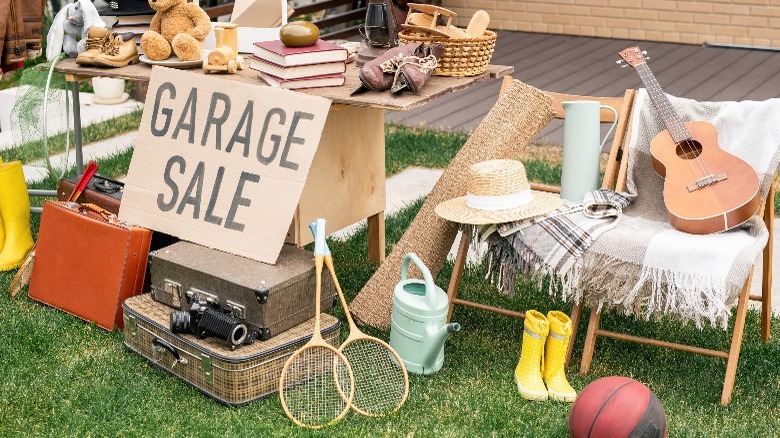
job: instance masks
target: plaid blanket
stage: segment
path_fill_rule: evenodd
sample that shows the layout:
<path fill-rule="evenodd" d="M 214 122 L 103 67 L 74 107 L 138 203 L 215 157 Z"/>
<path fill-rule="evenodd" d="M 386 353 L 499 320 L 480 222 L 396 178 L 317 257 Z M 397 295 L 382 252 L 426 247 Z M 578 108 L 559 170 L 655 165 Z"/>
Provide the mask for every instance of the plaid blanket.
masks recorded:
<path fill-rule="evenodd" d="M 476 230 L 478 242 L 489 242 L 490 253 L 494 260 L 502 262 L 496 266 L 491 263 L 491 269 L 498 268 L 499 289 L 509 295 L 513 294 L 515 276 L 519 272 L 528 277 L 536 278 L 540 283 L 547 274 L 560 279 L 568 287 L 578 282 L 574 279 L 581 271 L 581 257 L 599 236 L 615 226 L 622 215 L 622 211 L 629 203 L 629 196 L 607 189 L 600 189 L 587 193 L 581 203 L 572 203 L 565 200 L 563 206 L 544 216 L 521 221 L 483 227 Z M 489 237 L 495 233 L 495 238 Z"/>
<path fill-rule="evenodd" d="M 568 253 L 570 244 L 564 243 L 562 248 L 535 249 L 537 242 L 523 238 L 521 232 L 503 237 L 494 232 L 489 238 L 494 263 L 501 265 L 504 288 L 513 286 L 512 275 L 520 272 L 528 275 L 551 274 L 562 292 L 563 298 L 585 303 L 590 307 L 621 312 L 646 318 L 670 315 L 684 322 L 693 321 L 699 327 L 706 322 L 725 329 L 732 309 L 753 266 L 768 240 L 768 233 L 762 219 L 755 216 L 736 229 L 714 235 L 693 235 L 674 230 L 668 221 L 663 200 L 663 179 L 653 171 L 649 142 L 666 127 L 643 88 L 637 93 L 628 148 L 627 198 L 631 200 L 617 223 L 592 242 L 581 256 L 566 256 L 568 263 L 556 263 L 551 253 Z M 780 111 L 780 99 L 736 102 L 701 102 L 668 96 L 671 104 L 683 121 L 705 120 L 717 127 L 720 147 L 748 162 L 758 173 L 762 198 L 766 197 L 780 162 L 780 126 L 776 119 Z"/>

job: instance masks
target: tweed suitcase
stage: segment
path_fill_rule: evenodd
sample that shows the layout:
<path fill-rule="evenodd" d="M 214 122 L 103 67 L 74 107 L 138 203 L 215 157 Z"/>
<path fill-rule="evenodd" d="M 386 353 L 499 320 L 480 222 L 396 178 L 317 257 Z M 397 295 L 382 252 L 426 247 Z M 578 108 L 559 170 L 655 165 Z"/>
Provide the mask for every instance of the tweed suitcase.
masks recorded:
<path fill-rule="evenodd" d="M 151 294 L 155 300 L 181 310 L 190 310 L 195 299 L 246 323 L 249 333 L 247 337 L 248 342 L 258 339 L 267 340 L 305 321 L 314 317 L 315 272 L 312 253 L 291 245 L 284 245 L 276 265 L 266 264 L 185 241 L 181 241 L 150 253 Z M 330 276 L 323 276 L 321 307 L 323 312 L 333 306 L 336 293 Z"/>
<path fill-rule="evenodd" d="M 311 339 L 314 322 L 312 318 L 271 339 L 232 349 L 226 343 L 215 338 L 200 339 L 190 334 L 173 334 L 169 328 L 169 316 L 173 309 L 155 301 L 147 293 L 127 299 L 123 304 L 124 316 L 124 343 L 131 350 L 150 360 L 154 364 L 189 383 L 205 394 L 227 405 L 241 405 L 278 391 L 279 379 L 287 358 Z M 321 318 L 321 333 L 326 342 L 336 347 L 339 343 L 340 323 L 336 317 L 322 313 Z"/>

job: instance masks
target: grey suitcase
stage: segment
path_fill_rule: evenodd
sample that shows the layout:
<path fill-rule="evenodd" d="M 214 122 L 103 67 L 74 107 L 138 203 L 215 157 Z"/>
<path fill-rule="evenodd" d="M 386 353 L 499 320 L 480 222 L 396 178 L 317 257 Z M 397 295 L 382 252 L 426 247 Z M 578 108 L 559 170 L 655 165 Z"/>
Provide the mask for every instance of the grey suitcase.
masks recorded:
<path fill-rule="evenodd" d="M 190 310 L 194 299 L 243 322 L 248 330 L 247 343 L 257 340 L 267 340 L 301 323 L 314 317 L 315 273 L 312 253 L 291 245 L 284 245 L 276 265 L 266 264 L 185 241 L 181 241 L 150 253 L 151 294 L 155 300 L 179 310 Z M 323 312 L 333 306 L 336 293 L 330 277 L 323 275 L 321 306 Z"/>

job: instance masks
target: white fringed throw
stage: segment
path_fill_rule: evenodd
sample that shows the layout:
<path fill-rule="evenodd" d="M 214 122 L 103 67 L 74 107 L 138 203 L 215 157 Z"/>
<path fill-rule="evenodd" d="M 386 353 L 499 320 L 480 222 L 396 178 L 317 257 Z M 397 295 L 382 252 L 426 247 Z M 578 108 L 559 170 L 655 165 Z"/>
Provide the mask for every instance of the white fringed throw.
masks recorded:
<path fill-rule="evenodd" d="M 668 221 L 662 195 L 663 181 L 652 169 L 649 143 L 665 126 L 643 88 L 637 94 L 629 150 L 627 190 L 632 202 L 624 211 L 619 223 L 595 241 L 576 264 L 567 271 L 553 271 L 553 277 L 561 282 L 563 298 L 585 303 L 594 308 L 623 312 L 646 318 L 672 314 L 682 321 L 694 321 L 699 328 L 706 320 L 725 329 L 732 309 L 753 265 L 767 242 L 768 233 L 760 217 L 755 216 L 737 229 L 714 235 L 691 235 L 673 229 Z M 741 158 L 754 167 L 759 175 L 762 199 L 766 197 L 780 161 L 780 99 L 737 102 L 701 102 L 669 96 L 670 102 L 683 121 L 705 120 L 717 126 L 721 148 Z M 515 254 L 514 263 L 507 265 L 508 258 L 499 261 L 506 268 L 527 272 L 529 266 L 517 265 L 520 260 L 530 261 L 526 254 Z"/>

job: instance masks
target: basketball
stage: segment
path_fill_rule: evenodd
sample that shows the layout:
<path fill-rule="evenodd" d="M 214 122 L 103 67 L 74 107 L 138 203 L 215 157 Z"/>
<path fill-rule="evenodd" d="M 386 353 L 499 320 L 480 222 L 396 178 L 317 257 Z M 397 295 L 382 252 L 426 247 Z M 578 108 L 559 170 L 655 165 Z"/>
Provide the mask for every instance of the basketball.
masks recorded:
<path fill-rule="evenodd" d="M 627 377 L 611 376 L 594 381 L 584 388 L 577 397 L 570 414 L 569 425 L 570 436 L 575 438 L 596 437 L 626 438 L 628 437 L 659 438 L 667 436 L 667 423 L 665 413 L 658 397 L 646 386 L 640 382 Z"/>

